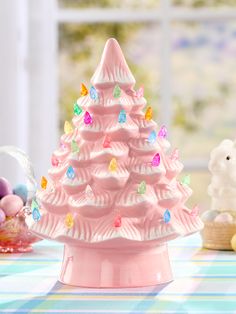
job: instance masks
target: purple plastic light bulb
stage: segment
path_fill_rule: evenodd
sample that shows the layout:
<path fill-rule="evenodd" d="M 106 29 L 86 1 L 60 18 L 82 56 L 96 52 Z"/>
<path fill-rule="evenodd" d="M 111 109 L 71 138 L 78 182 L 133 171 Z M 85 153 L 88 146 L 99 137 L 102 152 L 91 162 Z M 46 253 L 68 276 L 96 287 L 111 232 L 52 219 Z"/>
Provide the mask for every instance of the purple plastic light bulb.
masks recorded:
<path fill-rule="evenodd" d="M 158 153 L 153 157 L 151 165 L 155 167 L 156 167 L 160 165 L 160 154 Z"/>
<path fill-rule="evenodd" d="M 91 116 L 89 112 L 87 111 L 86 110 L 84 117 L 84 122 L 87 126 L 88 125 L 92 124 L 93 121 Z"/>

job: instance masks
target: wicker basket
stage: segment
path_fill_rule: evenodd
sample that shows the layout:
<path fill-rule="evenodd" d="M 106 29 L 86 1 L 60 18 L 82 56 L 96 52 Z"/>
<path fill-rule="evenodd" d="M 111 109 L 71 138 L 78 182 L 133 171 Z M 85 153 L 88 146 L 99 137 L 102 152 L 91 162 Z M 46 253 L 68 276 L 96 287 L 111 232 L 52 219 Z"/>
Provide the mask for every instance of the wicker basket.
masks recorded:
<path fill-rule="evenodd" d="M 231 223 L 209 222 L 204 222 L 204 227 L 202 231 L 201 230 L 201 234 L 203 241 L 203 247 L 208 248 L 206 249 L 221 250 L 233 250 L 231 245 L 231 241 L 232 237 L 236 234 L 236 223 Z"/>

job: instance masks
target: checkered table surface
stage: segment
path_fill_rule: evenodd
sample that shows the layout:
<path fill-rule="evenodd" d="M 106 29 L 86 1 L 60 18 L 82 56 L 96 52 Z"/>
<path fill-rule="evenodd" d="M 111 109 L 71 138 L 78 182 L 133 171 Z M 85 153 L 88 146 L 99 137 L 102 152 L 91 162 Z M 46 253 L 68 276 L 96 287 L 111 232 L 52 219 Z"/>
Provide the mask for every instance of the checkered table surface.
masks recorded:
<path fill-rule="evenodd" d="M 199 235 L 194 235 L 187 238 L 172 241 L 169 246 L 175 280 L 167 285 L 146 288 L 124 289 L 85 289 L 63 285 L 57 281 L 62 259 L 63 246 L 54 242 L 42 241 L 35 245 L 34 252 L 26 254 L 0 255 L 0 313 L 106 313 L 153 313 L 157 314 L 174 313 L 199 314 L 236 313 L 236 252 L 220 252 L 201 249 L 201 241 Z"/>

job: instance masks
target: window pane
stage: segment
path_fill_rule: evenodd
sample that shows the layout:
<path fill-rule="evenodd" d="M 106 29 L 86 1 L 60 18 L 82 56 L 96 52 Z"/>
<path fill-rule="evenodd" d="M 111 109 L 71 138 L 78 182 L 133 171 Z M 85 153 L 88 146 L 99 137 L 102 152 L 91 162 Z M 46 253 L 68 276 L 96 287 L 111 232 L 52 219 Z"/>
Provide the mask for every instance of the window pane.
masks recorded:
<path fill-rule="evenodd" d="M 236 1 L 234 0 L 173 0 L 173 5 L 178 6 L 191 7 L 195 8 L 208 7 L 229 7 L 236 6 Z"/>
<path fill-rule="evenodd" d="M 58 3 L 60 7 L 69 8 L 85 8 L 92 7 L 113 8 L 120 8 L 118 7 L 125 8 L 150 8 L 159 7 L 159 0 L 138 0 L 140 1 L 134 0 L 85 0 L 87 1 L 81 0 L 58 0 Z"/>
<path fill-rule="evenodd" d="M 80 85 L 82 82 L 89 86 L 91 77 L 95 70 L 100 60 L 103 48 L 108 37 L 115 37 L 119 42 L 125 55 L 127 61 L 136 79 L 136 86 L 145 85 L 145 96 L 150 104 L 154 107 L 158 102 L 159 68 L 160 68 L 158 56 L 159 54 L 158 39 L 156 43 L 153 34 L 158 33 L 158 26 L 154 24 L 134 24 L 128 23 L 126 24 L 105 24 L 87 25 L 65 24 L 61 25 L 59 30 L 60 40 L 59 68 L 60 82 L 60 99 L 61 127 L 66 119 L 71 119 L 73 106 L 74 101 L 79 97 L 80 89 Z"/>
<path fill-rule="evenodd" d="M 216 146 L 223 138 L 234 138 L 236 133 L 236 109 L 235 105 L 236 93 L 236 63 L 235 59 L 236 51 L 236 23 L 206 24 L 187 24 L 175 23 L 173 27 L 173 90 L 174 102 L 173 141 L 176 146 L 181 148 L 181 152 L 183 159 L 189 159 L 193 160 L 202 158 L 209 159 L 209 155 L 212 148 Z"/>

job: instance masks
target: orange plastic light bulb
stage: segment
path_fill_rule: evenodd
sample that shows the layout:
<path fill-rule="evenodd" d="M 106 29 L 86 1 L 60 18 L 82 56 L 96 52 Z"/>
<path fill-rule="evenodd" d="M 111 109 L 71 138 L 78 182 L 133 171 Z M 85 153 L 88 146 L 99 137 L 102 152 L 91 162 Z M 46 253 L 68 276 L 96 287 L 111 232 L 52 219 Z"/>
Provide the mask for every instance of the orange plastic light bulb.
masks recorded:
<path fill-rule="evenodd" d="M 146 111 L 145 116 L 145 120 L 151 120 L 153 115 L 152 111 L 152 107 L 149 106 Z"/>
<path fill-rule="evenodd" d="M 41 188 L 45 190 L 47 187 L 48 182 L 46 178 L 43 176 L 42 175 L 41 182 Z"/>
<path fill-rule="evenodd" d="M 64 129 L 65 134 L 68 134 L 73 132 L 73 128 L 71 124 L 69 123 L 71 122 L 65 121 L 64 128 Z"/>
<path fill-rule="evenodd" d="M 69 213 L 66 215 L 65 222 L 65 226 L 70 229 L 72 228 L 74 224 L 74 220 L 72 215 L 73 214 Z"/>
<path fill-rule="evenodd" d="M 86 96 L 88 94 L 88 90 L 84 84 L 82 82 L 80 92 L 81 97 L 82 96 Z"/>
<path fill-rule="evenodd" d="M 113 172 L 117 170 L 117 160 L 114 158 L 112 158 L 109 165 L 109 171 Z"/>

